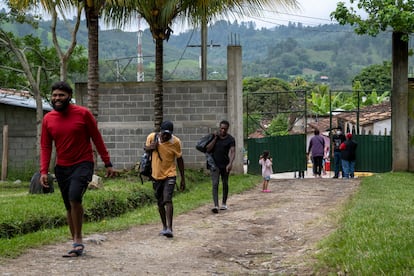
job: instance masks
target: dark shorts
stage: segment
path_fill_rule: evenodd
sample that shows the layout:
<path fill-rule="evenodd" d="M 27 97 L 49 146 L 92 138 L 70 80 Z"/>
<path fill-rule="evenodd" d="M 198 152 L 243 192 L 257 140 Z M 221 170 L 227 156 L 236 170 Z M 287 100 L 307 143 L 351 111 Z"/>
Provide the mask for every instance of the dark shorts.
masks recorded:
<path fill-rule="evenodd" d="M 90 162 L 84 162 L 71 166 L 55 166 L 55 174 L 62 196 L 65 206 L 66 210 L 71 210 L 70 201 L 73 201 L 82 203 L 83 196 L 87 189 L 89 183 L 92 179 L 94 166 L 94 163 Z"/>
<path fill-rule="evenodd" d="M 153 186 L 158 205 L 159 206 L 163 206 L 165 203 L 172 202 L 172 199 L 176 182 L 176 177 L 170 177 L 164 180 L 154 180 L 153 182 Z"/>

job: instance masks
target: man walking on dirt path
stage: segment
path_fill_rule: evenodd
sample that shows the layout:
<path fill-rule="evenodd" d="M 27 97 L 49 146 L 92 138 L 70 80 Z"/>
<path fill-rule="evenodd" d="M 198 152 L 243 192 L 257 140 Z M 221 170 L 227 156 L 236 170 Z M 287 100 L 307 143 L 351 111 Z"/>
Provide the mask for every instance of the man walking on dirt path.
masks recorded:
<path fill-rule="evenodd" d="M 82 202 L 83 196 L 94 173 L 94 159 L 91 141 L 92 140 L 107 170 L 106 176 L 111 178 L 114 174 L 109 154 L 97 126 L 97 122 L 92 114 L 87 108 L 70 103 L 73 92 L 71 86 L 65 82 L 61 81 L 56 83 L 52 87 L 51 102 L 54 110 L 45 115 L 42 124 L 41 138 L 40 167 L 40 182 L 43 187 L 48 188 L 50 183 L 48 183 L 48 171 L 51 158 L 53 141 L 56 148 L 56 157 L 55 174 L 67 212 L 67 220 L 73 241 L 73 248 L 66 254 L 62 257 L 77 257 L 83 255 L 84 247 L 82 236 L 82 230 L 83 216 L 84 212 Z"/>
<path fill-rule="evenodd" d="M 176 161 L 179 169 L 181 181 L 180 186 L 180 191 L 184 191 L 185 189 L 184 164 L 180 139 L 173 134 L 173 123 L 169 121 L 165 121 L 160 125 L 160 134 L 152 133 L 147 136 L 145 150 L 152 150 L 152 172 L 153 186 L 160 216 L 163 228 L 159 234 L 169 238 L 173 238 L 173 194 L 176 184 Z"/>
<path fill-rule="evenodd" d="M 212 154 L 214 160 L 216 165 L 217 169 L 213 170 L 213 169 L 210 170 L 212 181 L 212 193 L 214 205 L 212 209 L 212 213 L 217 213 L 221 210 L 227 210 L 227 200 L 229 188 L 228 184 L 229 176 L 235 157 L 235 141 L 234 137 L 227 133 L 230 125 L 228 121 L 224 120 L 220 122 L 219 131 L 214 133 L 214 138 L 207 146 L 207 152 Z M 222 181 L 223 188 L 222 199 L 222 204 L 219 209 L 218 191 L 220 176 Z"/>

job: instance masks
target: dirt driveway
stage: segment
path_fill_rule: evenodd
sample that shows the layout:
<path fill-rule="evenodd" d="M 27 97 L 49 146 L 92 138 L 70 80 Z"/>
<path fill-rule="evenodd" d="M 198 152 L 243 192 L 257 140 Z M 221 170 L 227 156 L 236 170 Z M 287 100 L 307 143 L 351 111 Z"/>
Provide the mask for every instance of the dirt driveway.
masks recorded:
<path fill-rule="evenodd" d="M 334 228 L 331 213 L 355 192 L 359 185 L 359 180 L 325 179 L 272 179 L 270 185 L 271 193 L 261 193 L 259 186 L 242 194 L 232 196 L 228 201 L 229 210 L 214 214 L 210 211 L 210 205 L 204 206 L 175 218 L 174 239 L 168 239 L 158 235 L 160 223 L 135 227 L 125 231 L 113 232 L 86 237 L 86 255 L 79 258 L 62 258 L 61 256 L 70 246 L 69 242 L 30 250 L 18 258 L 1 263 L 0 270 L 2 276 L 21 275 L 196 275 L 267 275 L 271 274 L 294 275 L 312 275 L 312 259 L 309 255 L 315 252 L 315 244 L 330 233 Z"/>

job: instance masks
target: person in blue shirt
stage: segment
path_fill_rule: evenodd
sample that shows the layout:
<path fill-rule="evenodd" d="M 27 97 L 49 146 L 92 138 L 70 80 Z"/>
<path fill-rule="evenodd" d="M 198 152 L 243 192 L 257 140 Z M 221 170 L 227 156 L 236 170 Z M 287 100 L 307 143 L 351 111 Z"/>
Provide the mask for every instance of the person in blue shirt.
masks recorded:
<path fill-rule="evenodd" d="M 336 131 L 336 132 L 332 137 L 332 144 L 334 156 L 334 174 L 333 178 L 337 178 L 339 177 L 339 173 L 341 170 L 342 174 L 342 178 L 343 176 L 343 172 L 341 158 L 341 154 L 340 145 L 346 140 L 345 136 L 342 132 L 342 128 L 343 127 L 339 126 Z"/>

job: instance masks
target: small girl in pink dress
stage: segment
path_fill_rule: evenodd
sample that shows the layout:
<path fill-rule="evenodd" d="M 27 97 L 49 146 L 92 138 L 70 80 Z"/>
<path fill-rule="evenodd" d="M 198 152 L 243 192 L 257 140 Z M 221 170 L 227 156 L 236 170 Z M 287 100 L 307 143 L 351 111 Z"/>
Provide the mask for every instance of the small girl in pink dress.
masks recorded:
<path fill-rule="evenodd" d="M 271 192 L 268 188 L 268 186 L 271 174 L 273 173 L 272 166 L 272 160 L 269 155 L 269 151 L 264 151 L 262 155 L 260 156 L 259 163 L 260 164 L 262 168 L 263 184 L 262 188 L 262 192 L 268 193 Z"/>

